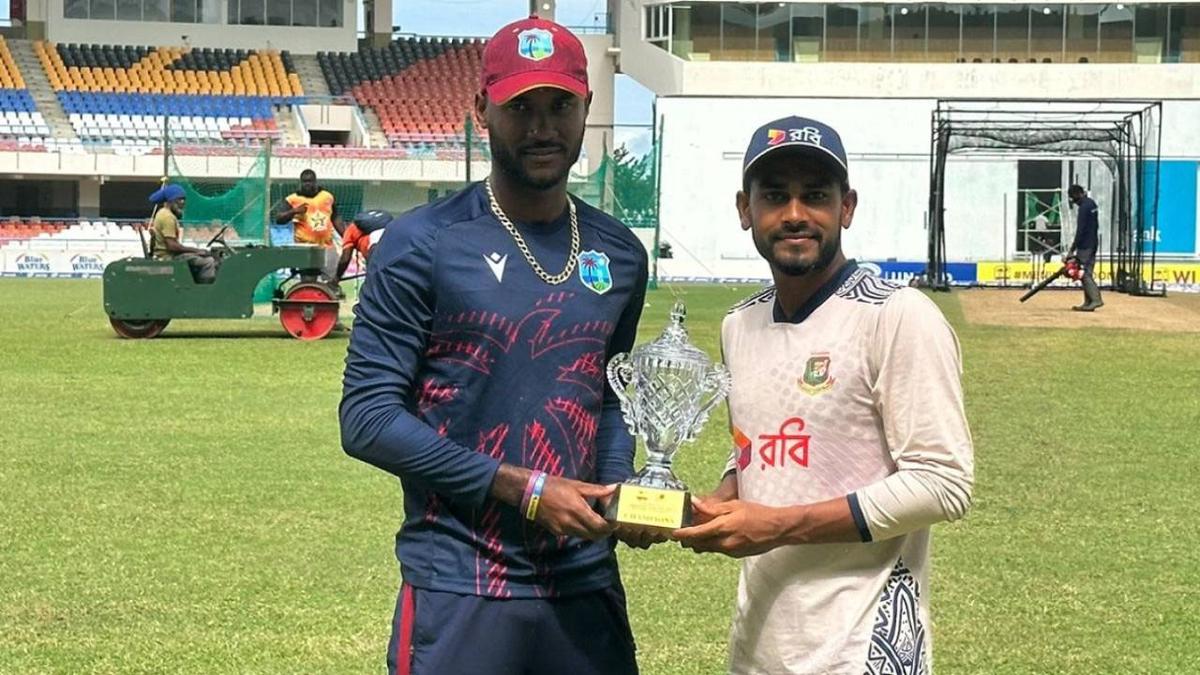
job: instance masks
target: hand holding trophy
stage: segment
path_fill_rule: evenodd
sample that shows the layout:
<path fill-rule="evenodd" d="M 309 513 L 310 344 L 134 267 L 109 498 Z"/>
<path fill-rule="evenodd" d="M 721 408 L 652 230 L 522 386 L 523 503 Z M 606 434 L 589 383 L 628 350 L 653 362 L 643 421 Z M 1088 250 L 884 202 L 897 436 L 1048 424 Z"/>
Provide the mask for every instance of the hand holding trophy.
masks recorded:
<path fill-rule="evenodd" d="M 647 453 L 647 465 L 632 478 L 619 486 L 606 511 L 604 518 L 619 525 L 638 526 L 655 530 L 670 531 L 690 524 L 692 513 L 688 488 L 670 470 L 674 456 L 682 444 L 694 439 L 707 420 L 711 410 L 728 392 L 731 385 L 730 375 L 722 364 L 714 364 L 705 353 L 690 342 L 683 324 L 687 309 L 678 300 L 672 309 L 670 323 L 656 340 L 614 357 L 607 366 L 608 379 L 620 402 L 625 421 L 634 435 L 643 438 Z M 633 395 L 627 391 L 632 383 Z"/>

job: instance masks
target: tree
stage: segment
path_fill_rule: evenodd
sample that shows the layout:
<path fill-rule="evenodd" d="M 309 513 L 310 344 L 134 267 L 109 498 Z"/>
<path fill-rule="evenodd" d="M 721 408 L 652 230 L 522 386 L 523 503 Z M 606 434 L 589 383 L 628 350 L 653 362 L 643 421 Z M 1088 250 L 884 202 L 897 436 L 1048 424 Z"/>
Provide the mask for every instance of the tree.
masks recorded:
<path fill-rule="evenodd" d="M 655 154 L 653 150 L 639 157 L 631 153 L 624 144 L 614 150 L 612 158 L 614 202 L 614 215 L 620 220 L 631 226 L 652 225 L 657 221 L 657 183 L 655 173 Z"/>

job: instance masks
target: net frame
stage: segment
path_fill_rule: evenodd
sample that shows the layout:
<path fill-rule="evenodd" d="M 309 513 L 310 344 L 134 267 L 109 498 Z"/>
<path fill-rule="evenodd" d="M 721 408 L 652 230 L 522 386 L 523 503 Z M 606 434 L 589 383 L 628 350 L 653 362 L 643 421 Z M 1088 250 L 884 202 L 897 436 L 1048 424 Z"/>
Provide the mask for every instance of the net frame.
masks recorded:
<path fill-rule="evenodd" d="M 931 115 L 930 169 L 927 283 L 935 290 L 949 290 L 945 243 L 945 176 L 947 159 L 954 154 L 994 155 L 1049 155 L 1059 158 L 1083 158 L 1099 162 L 1112 174 L 1111 221 L 1116 223 L 1115 237 L 1108 262 L 1114 290 L 1135 295 L 1161 295 L 1153 287 L 1156 253 L 1162 101 L 1141 100 L 1115 101 L 1080 100 L 1065 102 L 1025 99 L 939 99 Z"/>

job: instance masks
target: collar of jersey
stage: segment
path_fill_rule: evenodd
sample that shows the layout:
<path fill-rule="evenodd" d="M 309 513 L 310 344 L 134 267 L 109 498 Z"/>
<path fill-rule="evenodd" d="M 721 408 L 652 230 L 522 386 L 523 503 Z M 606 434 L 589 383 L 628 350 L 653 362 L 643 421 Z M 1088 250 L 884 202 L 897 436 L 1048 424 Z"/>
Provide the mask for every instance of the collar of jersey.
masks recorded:
<path fill-rule="evenodd" d="M 773 322 L 797 324 L 801 323 L 834 294 L 837 290 L 858 268 L 856 261 L 852 259 L 846 262 L 833 277 L 818 289 L 799 309 L 791 318 L 784 315 L 777 296 L 773 306 Z"/>

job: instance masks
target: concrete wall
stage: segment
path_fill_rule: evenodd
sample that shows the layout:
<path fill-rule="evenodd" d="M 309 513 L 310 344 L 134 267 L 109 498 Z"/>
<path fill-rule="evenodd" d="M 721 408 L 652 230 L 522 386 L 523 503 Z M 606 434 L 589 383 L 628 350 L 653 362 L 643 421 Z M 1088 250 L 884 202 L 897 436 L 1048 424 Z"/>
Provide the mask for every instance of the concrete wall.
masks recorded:
<path fill-rule="evenodd" d="M 606 149 L 609 153 L 613 148 L 614 94 L 614 77 L 616 69 L 615 55 L 609 52 L 612 45 L 612 35 L 580 35 L 588 61 L 588 71 L 589 83 L 593 96 L 585 131 L 584 150 L 589 171 L 594 171 Z"/>

